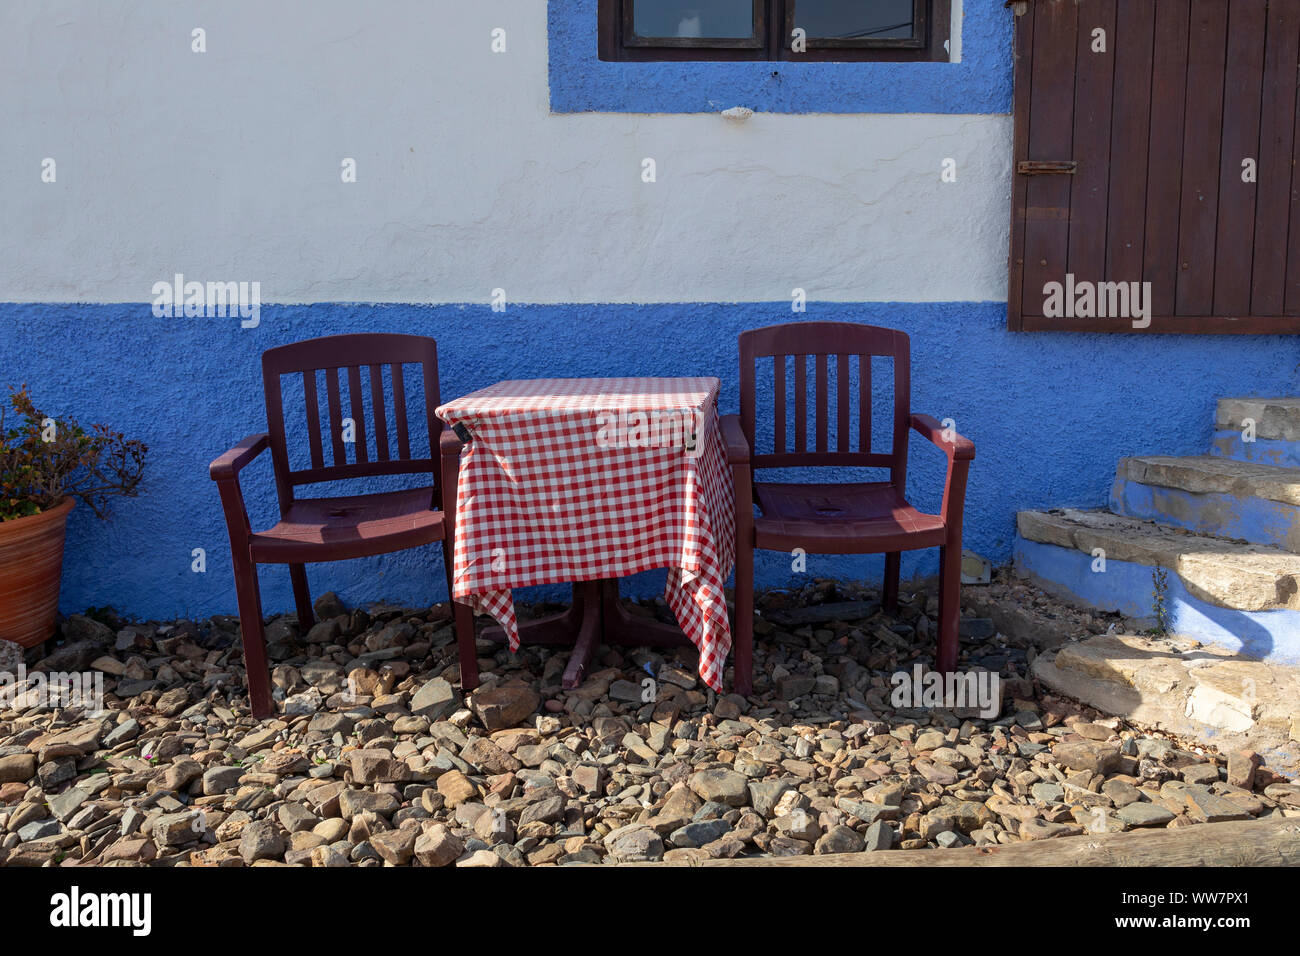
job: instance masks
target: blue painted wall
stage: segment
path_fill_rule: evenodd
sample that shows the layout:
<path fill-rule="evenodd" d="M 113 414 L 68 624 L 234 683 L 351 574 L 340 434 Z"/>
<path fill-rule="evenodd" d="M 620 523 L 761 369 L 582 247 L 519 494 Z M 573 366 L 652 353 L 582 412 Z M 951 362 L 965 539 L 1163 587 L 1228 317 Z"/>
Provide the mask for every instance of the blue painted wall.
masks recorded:
<path fill-rule="evenodd" d="M 1011 112 L 1013 68 L 1013 14 L 994 0 L 970 0 L 965 6 L 962 63 L 703 62 L 601 62 L 598 56 L 596 0 L 550 0 L 548 9 L 550 102 L 552 112 L 713 113 L 736 106 L 772 113 L 1006 113 Z"/>
<path fill-rule="evenodd" d="M 108 604 L 140 618 L 234 612 L 226 531 L 207 463 L 239 439 L 265 427 L 259 360 L 261 351 L 289 341 L 348 331 L 396 331 L 433 335 L 439 342 L 444 400 L 507 378 L 615 375 L 712 375 L 722 379 L 721 410 L 737 411 L 737 335 L 746 328 L 801 319 L 858 321 L 901 328 L 913 337 L 913 411 L 951 418 L 978 446 L 968 488 L 966 545 L 1000 563 L 1011 559 L 1017 509 L 1105 506 L 1117 458 L 1136 453 L 1202 454 L 1212 438 L 1214 400 L 1223 395 L 1295 394 L 1298 376 L 1293 346 L 1280 337 L 1008 334 L 1003 303 L 810 304 L 806 316 L 791 315 L 789 303 L 516 306 L 499 315 L 482 306 L 328 304 L 262 307 L 260 328 L 241 330 L 237 319 L 155 319 L 148 304 L 0 304 L 0 383 L 28 382 L 43 410 L 108 424 L 151 445 L 147 480 L 140 498 L 118 502 L 114 519 L 102 524 L 83 508 L 72 514 L 62 597 L 65 613 Z M 392 600 L 420 604 L 446 597 L 438 549 L 309 569 L 314 592 L 334 588 L 350 601 Z M 937 509 L 944 462 L 939 452 L 913 440 L 909 484 L 916 504 Z M 273 522 L 275 505 L 269 460 L 265 457 L 245 472 L 245 488 L 255 526 Z M 880 559 L 809 557 L 808 574 L 854 579 L 879 577 Z M 285 569 L 268 567 L 261 578 L 267 611 L 293 607 Z M 792 581 L 788 555 L 767 554 L 758 563 L 759 584 L 773 586 Z M 936 552 L 919 552 L 904 561 L 905 575 L 934 573 Z M 632 588 L 643 596 L 657 592 L 662 576 L 645 575 Z M 208 554 L 206 574 L 191 573 L 191 550 L 201 546 Z"/>

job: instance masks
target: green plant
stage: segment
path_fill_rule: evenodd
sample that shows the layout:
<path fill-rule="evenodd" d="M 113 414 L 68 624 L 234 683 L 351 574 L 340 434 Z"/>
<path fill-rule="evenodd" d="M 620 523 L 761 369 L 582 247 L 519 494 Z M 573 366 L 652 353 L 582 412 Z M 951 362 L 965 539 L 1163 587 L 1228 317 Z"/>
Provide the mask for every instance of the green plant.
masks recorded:
<path fill-rule="evenodd" d="M 25 385 L 11 389 L 7 406 L 0 402 L 0 521 L 40 514 L 72 496 L 82 500 L 100 519 L 107 517 L 109 499 L 114 496 L 134 496 L 142 479 L 147 446 L 138 440 L 130 440 L 100 424 L 86 430 L 73 418 L 54 419 L 35 408 Z"/>
<path fill-rule="evenodd" d="M 1170 631 L 1170 617 L 1167 603 L 1168 581 L 1167 572 L 1165 568 L 1157 566 L 1152 571 L 1153 583 L 1152 604 L 1155 626 L 1151 629 L 1151 633 L 1161 636 L 1167 635 Z"/>

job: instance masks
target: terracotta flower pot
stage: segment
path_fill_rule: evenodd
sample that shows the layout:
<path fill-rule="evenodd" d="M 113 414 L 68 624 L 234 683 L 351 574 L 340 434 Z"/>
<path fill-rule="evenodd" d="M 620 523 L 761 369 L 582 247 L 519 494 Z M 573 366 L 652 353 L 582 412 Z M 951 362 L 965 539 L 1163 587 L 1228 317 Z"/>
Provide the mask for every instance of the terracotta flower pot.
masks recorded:
<path fill-rule="evenodd" d="M 0 522 L 0 638 L 28 648 L 52 637 L 57 614 L 67 517 L 75 501 L 67 497 L 63 502 L 41 514 Z"/>

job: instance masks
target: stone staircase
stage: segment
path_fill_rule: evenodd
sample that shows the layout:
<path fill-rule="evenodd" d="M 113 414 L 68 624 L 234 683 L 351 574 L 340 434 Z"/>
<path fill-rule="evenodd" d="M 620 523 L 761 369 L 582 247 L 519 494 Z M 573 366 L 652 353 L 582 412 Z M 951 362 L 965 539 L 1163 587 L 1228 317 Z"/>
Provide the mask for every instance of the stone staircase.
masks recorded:
<path fill-rule="evenodd" d="M 1300 665 L 1300 398 L 1276 399 L 1221 399 L 1217 405 L 1216 432 L 1207 456 L 1136 456 L 1119 461 L 1107 511 L 1060 510 L 1019 512 L 1014 561 L 1017 573 L 1069 602 L 1154 623 L 1160 602 L 1170 631 L 1258 659 Z"/>

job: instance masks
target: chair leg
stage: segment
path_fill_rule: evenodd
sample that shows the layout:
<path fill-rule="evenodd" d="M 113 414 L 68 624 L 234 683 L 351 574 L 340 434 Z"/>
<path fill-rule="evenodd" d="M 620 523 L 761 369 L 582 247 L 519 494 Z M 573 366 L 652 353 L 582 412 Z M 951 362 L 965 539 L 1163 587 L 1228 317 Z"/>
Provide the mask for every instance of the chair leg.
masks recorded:
<path fill-rule="evenodd" d="M 254 717 L 260 720 L 272 716 L 273 710 L 268 662 L 266 652 L 260 595 L 256 565 L 248 561 L 236 559 L 234 570 L 242 640 L 251 710 Z"/>
<path fill-rule="evenodd" d="M 445 574 L 448 590 L 448 601 L 454 601 L 454 587 L 453 542 L 448 538 L 444 538 L 442 545 L 444 560 L 444 566 Z"/>
<path fill-rule="evenodd" d="M 958 630 L 959 626 L 961 554 L 960 547 L 948 546 L 940 547 L 940 576 L 937 669 L 945 674 L 955 670 L 958 656 Z"/>
<path fill-rule="evenodd" d="M 454 583 L 453 544 L 449 536 L 443 540 L 444 565 L 448 589 L 448 597 L 453 613 L 454 628 L 457 639 L 460 670 L 460 679 L 462 692 L 467 692 L 477 687 L 479 683 L 475 633 L 472 608 L 455 600 L 453 588 Z"/>
<path fill-rule="evenodd" d="M 736 693 L 748 697 L 752 692 L 753 683 L 752 670 L 754 601 L 753 582 L 753 549 L 748 547 L 739 547 L 735 561 L 735 585 L 734 589 L 735 619 L 733 624 L 734 668 L 733 682 Z"/>
<path fill-rule="evenodd" d="M 305 634 L 315 623 L 314 615 L 305 568 L 304 564 L 291 564 L 289 567 L 291 580 L 295 601 L 300 631 Z"/>
<path fill-rule="evenodd" d="M 892 552 L 885 555 L 885 566 L 883 586 L 883 597 L 882 606 L 885 611 L 892 614 L 898 609 L 901 552 Z"/>
<path fill-rule="evenodd" d="M 454 600 L 452 604 L 454 619 L 454 624 L 457 637 L 460 668 L 460 679 L 462 692 L 467 692 L 476 688 L 479 682 L 476 644 L 473 613 L 470 607 Z"/>

